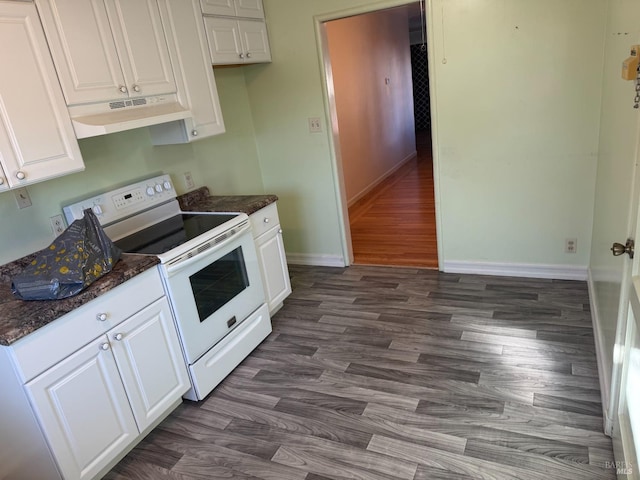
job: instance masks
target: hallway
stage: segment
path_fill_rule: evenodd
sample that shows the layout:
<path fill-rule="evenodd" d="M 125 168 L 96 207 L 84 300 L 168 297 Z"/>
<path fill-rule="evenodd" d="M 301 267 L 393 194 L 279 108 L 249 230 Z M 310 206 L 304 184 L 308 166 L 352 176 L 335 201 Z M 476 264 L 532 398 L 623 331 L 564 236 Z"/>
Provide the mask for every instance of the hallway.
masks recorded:
<path fill-rule="evenodd" d="M 372 265 L 387 265 L 438 268 L 435 217 L 434 184 L 431 150 L 431 140 L 429 132 L 416 132 L 417 157 L 404 165 L 372 191 L 349 208 L 349 216 L 355 264 Z"/>

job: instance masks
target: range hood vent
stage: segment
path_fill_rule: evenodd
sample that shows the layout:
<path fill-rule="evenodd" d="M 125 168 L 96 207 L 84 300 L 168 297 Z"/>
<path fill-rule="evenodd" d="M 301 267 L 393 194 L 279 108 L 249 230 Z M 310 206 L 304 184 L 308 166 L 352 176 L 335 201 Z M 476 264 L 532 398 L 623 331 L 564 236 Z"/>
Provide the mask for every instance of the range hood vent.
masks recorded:
<path fill-rule="evenodd" d="M 176 95 L 162 95 L 164 96 L 142 97 L 113 101 L 99 104 L 70 106 L 69 110 L 76 136 L 79 139 L 107 134 L 189 118 L 193 115 L 190 110 L 182 106 L 177 100 Z"/>

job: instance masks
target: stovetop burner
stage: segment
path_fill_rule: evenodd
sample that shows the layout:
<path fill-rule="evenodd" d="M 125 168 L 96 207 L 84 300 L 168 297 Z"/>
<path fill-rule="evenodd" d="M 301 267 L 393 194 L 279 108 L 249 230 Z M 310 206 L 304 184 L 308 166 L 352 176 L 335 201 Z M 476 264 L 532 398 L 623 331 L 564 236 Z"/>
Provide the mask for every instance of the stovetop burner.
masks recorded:
<path fill-rule="evenodd" d="M 238 214 L 229 214 L 206 213 L 201 214 L 180 214 L 113 242 L 126 253 L 150 254 L 155 255 L 162 254 L 236 217 Z"/>

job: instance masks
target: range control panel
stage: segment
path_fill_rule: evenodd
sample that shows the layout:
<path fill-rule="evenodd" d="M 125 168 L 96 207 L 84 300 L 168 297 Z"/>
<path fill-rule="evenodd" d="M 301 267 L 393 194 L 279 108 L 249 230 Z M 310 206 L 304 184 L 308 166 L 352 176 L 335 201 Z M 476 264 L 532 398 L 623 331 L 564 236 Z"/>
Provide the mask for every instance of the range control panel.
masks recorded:
<path fill-rule="evenodd" d="M 82 218 L 85 209 L 92 209 L 102 225 L 106 225 L 157 205 L 175 199 L 177 195 L 174 188 L 169 175 L 161 175 L 119 188 L 81 201 L 64 207 L 63 210 L 68 226 L 75 220 Z"/>

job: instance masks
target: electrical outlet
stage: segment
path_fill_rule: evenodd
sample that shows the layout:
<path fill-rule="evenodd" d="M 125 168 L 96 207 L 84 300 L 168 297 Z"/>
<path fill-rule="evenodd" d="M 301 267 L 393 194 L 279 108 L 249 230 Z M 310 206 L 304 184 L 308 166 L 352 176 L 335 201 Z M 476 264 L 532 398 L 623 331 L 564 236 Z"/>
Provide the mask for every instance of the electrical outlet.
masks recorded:
<path fill-rule="evenodd" d="M 50 222 L 53 232 L 56 237 L 63 233 L 65 229 L 65 225 L 64 221 L 63 216 L 62 214 L 58 214 L 50 217 Z"/>
<path fill-rule="evenodd" d="M 193 190 L 195 187 L 195 185 L 191 172 L 184 172 L 183 176 L 186 190 Z"/>
<path fill-rule="evenodd" d="M 32 204 L 29 194 L 26 188 L 27 187 L 23 187 L 15 190 L 14 191 L 15 198 L 19 209 L 24 209 L 22 208 L 30 207 Z"/>
<path fill-rule="evenodd" d="M 322 132 L 321 119 L 318 117 L 309 117 L 308 120 L 309 128 L 309 132 L 312 133 L 317 133 Z"/>
<path fill-rule="evenodd" d="M 575 238 L 569 238 L 565 239 L 565 253 L 570 253 L 572 254 L 577 252 L 577 239 Z"/>

